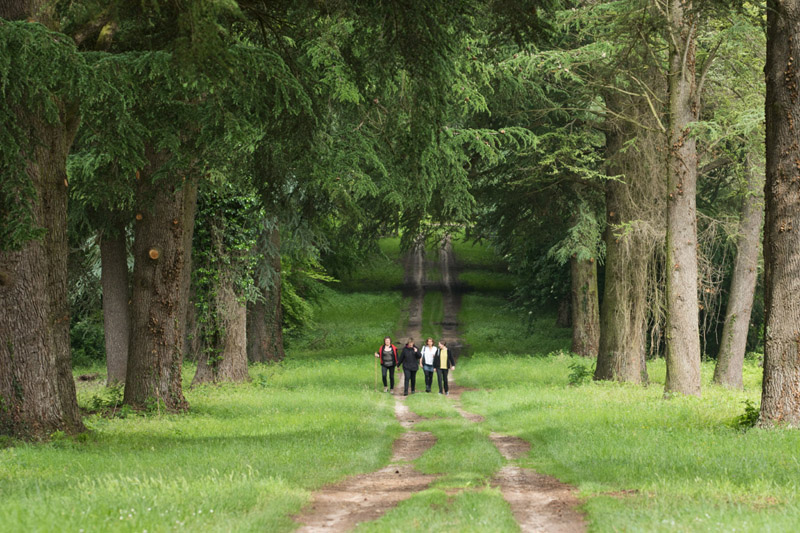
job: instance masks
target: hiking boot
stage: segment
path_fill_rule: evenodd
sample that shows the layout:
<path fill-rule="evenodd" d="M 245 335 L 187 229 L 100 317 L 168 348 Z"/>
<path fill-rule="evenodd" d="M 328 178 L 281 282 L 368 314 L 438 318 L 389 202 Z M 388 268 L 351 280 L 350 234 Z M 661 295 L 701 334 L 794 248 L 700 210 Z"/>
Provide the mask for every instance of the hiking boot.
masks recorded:
<path fill-rule="evenodd" d="M 387 392 L 388 388 L 387 390 L 387 386 L 386 388 L 385 386 L 383 392 Z"/>

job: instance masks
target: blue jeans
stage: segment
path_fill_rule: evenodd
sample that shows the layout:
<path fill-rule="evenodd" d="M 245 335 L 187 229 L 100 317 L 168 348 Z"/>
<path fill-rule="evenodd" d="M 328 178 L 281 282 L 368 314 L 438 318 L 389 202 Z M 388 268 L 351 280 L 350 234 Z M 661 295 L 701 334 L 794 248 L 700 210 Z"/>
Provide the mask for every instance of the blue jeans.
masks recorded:
<path fill-rule="evenodd" d="M 423 364 L 423 368 L 425 380 L 426 392 L 430 392 L 431 390 L 434 371 L 433 365 Z"/>

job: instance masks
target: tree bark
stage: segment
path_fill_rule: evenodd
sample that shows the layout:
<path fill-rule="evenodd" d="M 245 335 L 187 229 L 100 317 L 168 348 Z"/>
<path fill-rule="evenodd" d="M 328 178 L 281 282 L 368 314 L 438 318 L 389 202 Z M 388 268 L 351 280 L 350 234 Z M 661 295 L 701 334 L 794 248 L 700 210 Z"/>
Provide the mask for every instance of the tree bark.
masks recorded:
<path fill-rule="evenodd" d="M 101 236 L 100 242 L 101 262 L 101 282 L 103 294 L 103 307 L 105 344 L 107 368 L 107 381 L 108 385 L 125 382 L 128 359 L 128 349 L 130 333 L 129 292 L 129 281 L 127 257 L 127 249 L 124 228 L 119 228 L 114 234 L 108 232 Z"/>
<path fill-rule="evenodd" d="M 262 363 L 267 361 L 266 355 L 267 337 L 267 313 L 265 300 L 260 299 L 256 301 L 247 303 L 247 315 L 246 320 L 247 334 L 247 352 L 248 360 L 253 363 Z M 265 299 L 270 291 L 262 290 L 261 293 Z"/>
<path fill-rule="evenodd" d="M 610 180 L 606 182 L 606 214 L 607 222 L 604 238 L 606 245 L 604 294 L 600 317 L 600 334 L 597 364 L 594 379 L 599 380 L 616 380 L 635 383 L 648 382 L 645 360 L 648 299 L 648 290 L 654 283 L 650 278 L 649 264 L 653 259 L 653 249 L 660 244 L 659 234 L 649 227 L 648 214 L 639 204 L 651 202 L 659 188 L 653 184 L 660 179 L 659 173 L 650 171 L 633 150 L 623 151 L 624 144 L 638 136 L 640 140 L 646 138 L 645 132 L 620 129 L 621 124 L 611 124 L 605 135 L 609 176 L 623 176 L 624 181 Z M 622 106 L 619 102 L 613 102 L 614 109 Z"/>
<path fill-rule="evenodd" d="M 279 228 L 276 224 L 269 233 L 267 249 L 262 256 L 268 263 L 267 270 L 269 274 L 266 286 L 260 288 L 262 300 L 248 304 L 248 359 L 253 362 L 273 362 L 282 361 L 285 357 L 282 329 L 281 275 L 280 250 L 281 243 Z"/>
<path fill-rule="evenodd" d="M 555 325 L 556 327 L 567 328 L 572 326 L 572 322 L 571 297 L 563 297 L 558 302 L 557 313 Z"/>
<path fill-rule="evenodd" d="M 50 14 L 45 6 L 53 1 L 49 0 L 0 0 L 0 17 L 9 20 L 17 20 L 32 19 L 49 27 L 53 26 Z"/>
<path fill-rule="evenodd" d="M 200 337 L 211 342 L 201 343 L 196 373 L 191 386 L 204 383 L 229 381 L 238 382 L 249 380 L 248 365 L 246 346 L 246 306 L 235 293 L 233 281 L 230 276 L 222 274 L 213 299 L 210 303 L 213 311 L 209 314 L 215 318 L 202 326 L 208 330 Z"/>
<path fill-rule="evenodd" d="M 764 374 L 759 425 L 765 427 L 786 424 L 793 426 L 800 426 L 800 274 L 800 170 L 796 164 L 800 159 L 800 137 L 795 125 L 800 123 L 800 107 L 798 103 L 798 70 L 793 64 L 800 56 L 800 0 L 769 0 L 767 9 L 766 116 L 766 172 L 765 205 L 766 209 L 764 254 L 765 262 L 765 345 Z"/>
<path fill-rule="evenodd" d="M 666 166 L 659 150 L 666 142 L 667 137 L 660 126 L 661 117 L 654 115 L 645 98 L 610 91 L 603 95 L 606 103 L 616 116 L 626 116 L 633 120 L 615 119 L 606 123 L 606 162 L 608 176 L 617 178 L 606 181 L 606 229 L 603 236 L 606 246 L 604 292 L 601 314 L 600 344 L 594 379 L 615 380 L 640 384 L 648 381 L 646 361 L 648 323 L 657 328 L 661 321 L 662 295 L 657 265 L 663 262 L 665 226 Z M 645 53 L 642 59 L 629 58 L 629 68 L 640 64 L 644 66 L 640 76 L 647 81 L 654 94 L 666 94 L 666 85 L 657 66 L 649 64 Z"/>
<path fill-rule="evenodd" d="M 696 194 L 697 162 L 696 142 L 689 132 L 689 125 L 698 119 L 699 105 L 695 69 L 696 53 L 695 26 L 691 17 L 692 4 L 690 0 L 670 0 L 669 13 L 670 72 L 669 77 L 669 125 L 667 223 L 666 252 L 666 360 L 667 366 L 665 392 L 699 396 L 701 392 L 700 379 L 700 346 L 698 309 Z"/>
<path fill-rule="evenodd" d="M 136 197 L 137 211 L 133 252 L 134 263 L 129 354 L 124 402 L 135 407 L 143 408 L 155 401 L 161 403 L 169 410 L 183 410 L 188 407 L 182 391 L 181 374 L 186 313 L 191 266 L 191 248 L 197 193 L 197 186 L 193 178 L 176 179 L 172 176 L 161 176 L 154 181 L 153 177 L 167 159 L 165 155 L 148 153 L 148 167 L 143 171 L 137 184 Z"/>
<path fill-rule="evenodd" d="M 78 116 L 60 103 L 61 109 L 59 120 L 54 124 L 47 123 L 43 118 L 18 109 L 19 123 L 28 125 L 33 144 L 26 168 L 38 198 L 33 207 L 34 223 L 46 231 L 43 240 L 27 242 L 20 250 L 0 252 L 0 325 L 0 434 L 23 438 L 45 438 L 57 429 L 71 434 L 84 429 L 80 418 L 71 366 L 69 338 L 69 308 L 67 298 L 67 262 L 68 252 L 66 226 L 67 192 L 66 160 L 78 126 Z"/>
<path fill-rule="evenodd" d="M 197 319 L 196 292 L 194 285 L 190 285 L 189 294 L 187 305 L 186 322 L 183 350 L 184 360 L 193 361 L 197 361 L 201 349 L 199 339 L 200 333 Z"/>
<path fill-rule="evenodd" d="M 760 238 L 764 209 L 764 176 L 761 169 L 751 168 L 749 171 L 747 189 L 743 202 L 737 242 L 737 252 L 733 268 L 730 294 L 713 381 L 718 384 L 737 389 L 743 389 L 743 378 L 742 373 L 748 332 L 756 285 Z"/>
<path fill-rule="evenodd" d="M 597 265 L 595 260 L 579 260 L 573 256 L 570 261 L 571 269 L 571 296 L 572 324 L 573 330 L 571 352 L 586 357 L 597 357 L 599 345 L 600 326 L 597 285 Z"/>
<path fill-rule="evenodd" d="M 284 343 L 282 329 L 283 325 L 282 298 L 281 258 L 280 253 L 281 241 L 279 229 L 277 223 L 270 233 L 270 247 L 273 252 L 268 256 L 272 273 L 271 288 L 265 295 L 267 320 L 266 339 L 266 361 L 281 361 L 285 358 Z"/>

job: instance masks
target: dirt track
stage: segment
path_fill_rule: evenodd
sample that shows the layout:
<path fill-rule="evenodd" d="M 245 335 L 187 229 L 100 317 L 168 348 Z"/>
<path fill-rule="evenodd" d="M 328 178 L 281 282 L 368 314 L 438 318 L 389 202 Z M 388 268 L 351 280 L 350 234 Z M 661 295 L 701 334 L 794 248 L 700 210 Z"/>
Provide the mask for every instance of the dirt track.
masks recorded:
<path fill-rule="evenodd" d="M 413 431 L 413 426 L 423 418 L 409 410 L 401 396 L 395 397 L 395 417 L 407 431 L 393 444 L 393 456 L 389 465 L 379 471 L 355 476 L 315 492 L 311 501 L 295 519 L 301 526 L 299 532 L 333 532 L 350 531 L 359 523 L 377 519 L 400 502 L 429 487 L 437 477 L 417 472 L 409 462 L 417 459 L 436 443 L 433 433 Z M 491 479 L 490 484 L 501 491 L 522 531 L 541 532 L 576 533 L 585 531 L 586 525 L 582 515 L 576 510 L 579 503 L 573 488 L 555 479 L 512 464 L 507 464 Z M 424 249 L 419 245 L 407 256 L 404 294 L 410 298 L 408 327 L 404 338 L 421 339 L 422 313 L 425 291 L 437 288 L 442 291 L 444 309 L 441 335 L 457 358 L 463 350 L 458 335 L 458 312 L 462 302 L 459 287 L 452 248 L 448 239 L 438 257 L 443 280 L 438 285 L 426 282 Z M 508 462 L 520 459 L 529 453 L 530 444 L 514 436 L 492 433 L 489 437 Z M 465 411 L 461 405 L 461 393 L 467 390 L 453 382 L 455 371 L 450 373 L 450 399 L 461 416 L 474 423 L 484 423 L 484 416 Z M 402 376 L 394 390 L 402 391 Z"/>

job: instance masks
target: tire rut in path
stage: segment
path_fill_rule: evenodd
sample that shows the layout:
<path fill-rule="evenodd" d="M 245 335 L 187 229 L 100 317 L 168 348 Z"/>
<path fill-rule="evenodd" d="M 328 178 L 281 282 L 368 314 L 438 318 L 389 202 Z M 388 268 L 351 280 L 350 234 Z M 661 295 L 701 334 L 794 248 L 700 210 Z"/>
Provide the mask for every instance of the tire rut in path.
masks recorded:
<path fill-rule="evenodd" d="M 583 515 L 576 510 L 580 502 L 575 495 L 576 489 L 558 480 L 515 465 L 506 465 L 491 479 L 491 485 L 499 489 L 511 508 L 512 513 L 523 532 L 582 533 L 587 529 Z M 452 292 L 452 286 L 458 283 L 450 240 L 445 241 L 440 260 L 443 283 L 443 303 L 444 307 L 443 336 L 451 346 L 460 351 L 461 345 L 458 336 L 457 316 L 461 305 L 460 292 Z M 527 454 L 530 449 L 530 443 L 516 437 L 492 433 L 489 437 L 506 460 L 516 460 Z M 485 420 L 483 416 L 463 410 L 460 396 L 466 389 L 454 383 L 454 372 L 450 372 L 448 377 L 451 384 L 450 393 L 454 407 L 461 416 L 473 423 L 479 423 Z"/>
<path fill-rule="evenodd" d="M 576 489 L 553 477 L 540 474 L 532 470 L 513 465 L 505 465 L 491 480 L 490 485 L 499 489 L 505 500 L 509 503 L 512 513 L 523 532 L 562 533 L 581 533 L 587 530 L 584 516 L 576 510 L 580 503 L 576 495 Z M 491 432 L 490 439 L 506 460 L 515 460 L 524 457 L 532 446 L 526 441 L 517 437 Z M 461 405 L 461 393 L 466 389 L 453 384 L 450 395 L 456 409 L 464 418 L 473 422 L 480 422 L 484 420 L 482 416 L 464 411 Z"/>
<path fill-rule="evenodd" d="M 324 487 L 313 494 L 311 501 L 293 520 L 302 526 L 295 531 L 307 533 L 318 532 L 339 532 L 350 531 L 360 523 L 378 519 L 386 512 L 415 493 L 427 489 L 438 476 L 422 474 L 411 465 L 403 462 L 417 459 L 435 444 L 436 438 L 431 432 L 407 431 L 393 443 L 393 456 L 389 465 L 375 472 L 353 476 L 335 484 Z M 409 410 L 399 398 L 395 398 L 395 415 L 403 427 L 410 428 L 422 418 Z"/>

